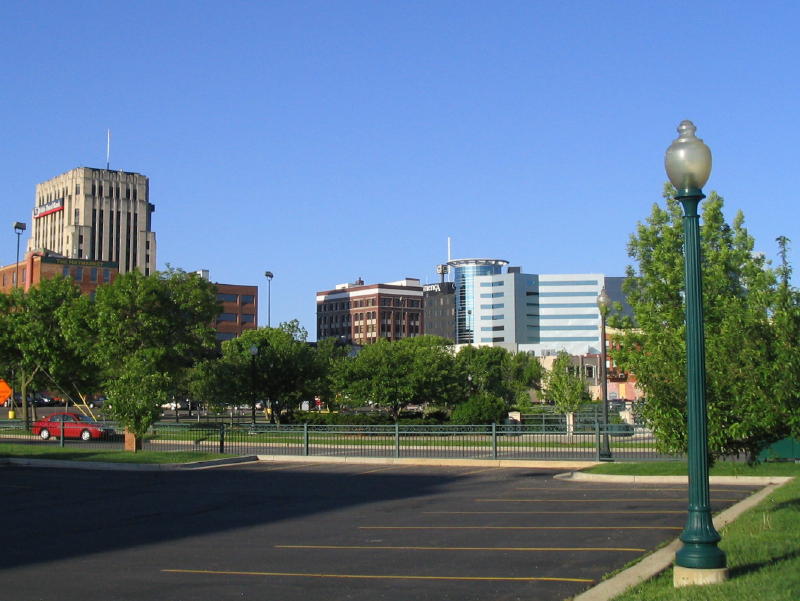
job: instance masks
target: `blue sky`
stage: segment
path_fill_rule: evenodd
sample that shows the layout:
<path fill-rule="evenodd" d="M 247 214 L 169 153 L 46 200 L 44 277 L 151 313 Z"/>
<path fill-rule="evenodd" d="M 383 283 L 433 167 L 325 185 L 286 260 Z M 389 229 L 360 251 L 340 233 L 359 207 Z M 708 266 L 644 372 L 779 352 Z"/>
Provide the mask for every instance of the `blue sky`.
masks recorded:
<path fill-rule="evenodd" d="M 315 338 L 315 292 L 360 277 L 370 284 L 410 277 L 436 282 L 435 265 L 446 260 L 448 235 L 452 237 L 453 258 L 502 257 L 532 273 L 595 272 L 621 276 L 628 262 L 625 246 L 638 221 L 646 219 L 664 184 L 663 155 L 681 119 L 692 119 L 715 157 L 707 189 L 724 195 L 728 220 L 741 208 L 759 249 L 775 259 L 777 235 L 793 239 L 792 261 L 800 244 L 796 149 L 800 130 L 798 11 L 796 2 L 467 2 L 274 1 L 270 2 L 54 2 L 8 0 L 1 4 L 0 168 L 5 186 L 2 204 L 7 226 L 0 228 L 0 264 L 13 263 L 17 246 L 12 221 L 30 221 L 36 183 L 79 166 L 104 167 L 107 129 L 112 129 L 111 167 L 149 176 L 160 267 L 208 268 L 214 281 L 261 286 L 260 325 L 266 325 L 266 270 L 272 271 L 272 324 L 297 317 Z"/>

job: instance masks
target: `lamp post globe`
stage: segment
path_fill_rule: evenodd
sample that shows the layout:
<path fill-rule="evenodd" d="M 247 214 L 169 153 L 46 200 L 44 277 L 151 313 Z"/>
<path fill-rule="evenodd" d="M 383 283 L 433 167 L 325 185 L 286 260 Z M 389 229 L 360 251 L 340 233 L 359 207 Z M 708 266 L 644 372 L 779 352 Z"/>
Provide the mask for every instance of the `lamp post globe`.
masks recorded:
<path fill-rule="evenodd" d="M 701 192 L 711 173 L 711 152 L 701 139 L 695 137 L 696 128 L 691 121 L 685 120 L 678 125 L 679 136 L 666 150 L 665 165 L 668 177 L 677 190 L 675 197 L 683 207 L 687 374 L 688 474 L 688 513 L 686 525 L 680 536 L 683 546 L 675 555 L 674 586 L 715 583 L 726 579 L 726 555 L 717 545 L 721 538 L 714 527 L 711 514 L 708 472 L 708 436 L 705 388 L 704 335 L 698 204 L 706 196 Z"/>

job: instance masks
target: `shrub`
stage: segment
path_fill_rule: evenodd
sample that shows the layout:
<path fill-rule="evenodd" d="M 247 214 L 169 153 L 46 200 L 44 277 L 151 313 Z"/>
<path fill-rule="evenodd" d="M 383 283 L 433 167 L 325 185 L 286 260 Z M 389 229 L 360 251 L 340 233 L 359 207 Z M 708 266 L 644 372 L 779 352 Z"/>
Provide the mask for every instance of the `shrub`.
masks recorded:
<path fill-rule="evenodd" d="M 451 417 L 451 423 L 461 425 L 471 425 L 496 423 L 502 420 L 506 413 L 505 405 L 501 398 L 486 392 L 482 392 L 456 407 L 453 411 Z"/>

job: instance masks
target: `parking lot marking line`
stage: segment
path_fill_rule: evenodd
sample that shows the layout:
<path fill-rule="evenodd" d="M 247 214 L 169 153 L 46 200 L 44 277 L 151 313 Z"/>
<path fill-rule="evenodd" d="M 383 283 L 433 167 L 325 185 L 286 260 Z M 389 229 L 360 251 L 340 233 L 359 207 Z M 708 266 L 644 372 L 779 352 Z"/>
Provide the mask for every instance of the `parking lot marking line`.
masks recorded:
<path fill-rule="evenodd" d="M 531 582 L 538 581 L 561 582 L 590 583 L 595 581 L 591 579 L 558 577 L 490 577 L 468 576 L 429 576 L 407 575 L 371 575 L 349 574 L 311 573 L 277 572 L 258 572 L 236 571 L 207 570 L 173 569 L 161 569 L 163 573 L 210 575 L 241 576 L 305 577 L 312 578 L 350 579 L 395 580 L 429 580 L 452 581 L 494 581 Z"/>
<path fill-rule="evenodd" d="M 310 467 L 323 465 L 319 463 L 310 463 L 308 464 L 295 464 L 286 466 L 267 468 L 265 468 L 258 471 L 274 471 L 292 469 L 300 468 L 305 467 Z"/>
<path fill-rule="evenodd" d="M 513 490 L 559 491 L 558 492 L 566 491 L 575 492 L 616 492 L 629 489 L 611 488 L 568 488 L 528 487 L 517 487 Z M 687 489 L 685 486 L 681 489 L 677 488 L 647 488 L 633 487 L 637 493 L 648 492 L 678 492 L 687 493 Z M 716 493 L 732 493 L 751 494 L 752 490 L 720 489 L 711 488 L 709 492 Z"/>
<path fill-rule="evenodd" d="M 381 530 L 683 530 L 683 527 L 677 526 L 615 526 L 612 525 L 608 526 L 359 526 L 358 529 Z"/>
<path fill-rule="evenodd" d="M 275 545 L 274 548 L 279 549 L 329 550 L 410 550 L 433 551 L 482 551 L 525 552 L 557 551 L 578 552 L 603 552 L 607 551 L 620 552 L 631 552 L 642 553 L 648 550 L 643 548 L 609 547 L 445 547 L 423 546 L 380 546 L 358 545 Z"/>
<path fill-rule="evenodd" d="M 490 471 L 498 471 L 499 468 L 493 467 L 489 468 L 487 468 L 471 471 L 465 472 L 461 472 L 457 475 L 471 475 L 485 472 Z"/>
<path fill-rule="evenodd" d="M 392 470 L 396 470 L 404 468 L 406 466 L 390 466 L 386 467 L 378 468 L 362 472 L 360 472 L 355 475 L 362 475 L 369 474 L 382 471 Z"/>
<path fill-rule="evenodd" d="M 687 510 L 659 510 L 655 511 L 637 510 L 624 510 L 620 511 L 436 511 L 420 512 L 424 515 L 429 514 L 434 515 L 562 515 L 619 515 L 642 514 L 652 515 L 673 514 L 686 514 Z"/>
<path fill-rule="evenodd" d="M 547 499 L 543 498 L 539 499 L 504 499 L 480 498 L 473 500 L 478 503 L 492 503 L 496 502 L 519 503 L 588 503 L 611 502 L 648 502 L 653 503 L 660 502 L 674 502 L 683 500 L 678 498 L 668 499 L 628 498 L 622 497 L 617 499 Z M 733 502 L 741 500 L 739 499 L 729 499 L 713 499 L 718 502 Z"/>

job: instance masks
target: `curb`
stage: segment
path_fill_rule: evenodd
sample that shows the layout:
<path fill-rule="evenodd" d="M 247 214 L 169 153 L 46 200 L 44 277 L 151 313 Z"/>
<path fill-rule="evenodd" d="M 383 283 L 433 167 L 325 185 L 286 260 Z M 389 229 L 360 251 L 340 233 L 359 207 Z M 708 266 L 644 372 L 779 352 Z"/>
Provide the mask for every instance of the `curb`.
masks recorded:
<path fill-rule="evenodd" d="M 608 601 L 620 595 L 630 588 L 654 577 L 672 566 L 675 554 L 682 546 L 681 539 L 677 538 L 665 546 L 645 557 L 638 563 L 590 589 L 572 598 L 572 601 Z M 764 488 L 713 517 L 714 527 L 718 530 L 731 523 L 743 513 L 757 505 L 776 490 L 795 478 L 791 477 L 710 477 L 711 483 L 722 484 L 767 484 Z M 689 480 L 681 476 L 675 477 L 639 476 L 637 481 L 653 483 L 673 483 L 677 481 L 665 478 L 683 478 L 683 483 Z M 634 482 L 634 480 L 609 480 L 602 477 L 605 475 L 596 475 L 599 482 Z M 566 474 L 560 474 L 555 477 L 564 480 L 573 480 Z M 574 481 L 592 481 L 579 478 Z M 624 478 L 635 478 L 632 476 L 617 476 Z"/>
<path fill-rule="evenodd" d="M 578 472 L 566 472 L 555 476 L 556 479 L 578 482 L 589 482 L 659 484 L 688 484 L 688 476 L 637 476 L 597 474 Z M 758 485 L 783 484 L 790 481 L 793 477 L 765 476 L 709 476 L 709 483 L 723 485 Z"/>
<path fill-rule="evenodd" d="M 293 462 L 310 463 L 361 464 L 394 465 L 443 466 L 482 467 L 526 468 L 579 470 L 598 465 L 598 462 L 590 461 L 562 461 L 554 460 L 550 461 L 485 459 L 409 458 L 394 458 L 390 457 L 382 458 L 369 457 L 321 456 L 310 455 L 306 456 L 262 455 L 256 455 L 257 461 L 289 463 Z"/>
<path fill-rule="evenodd" d="M 0 464 L 45 468 L 74 469 L 108 471 L 112 470 L 123 471 L 178 471 L 208 469 L 233 464 L 247 463 L 257 461 L 256 456 L 247 456 L 243 457 L 227 458 L 216 460 L 212 460 L 181 464 L 147 464 L 81 461 L 19 458 L 0 458 Z"/>

